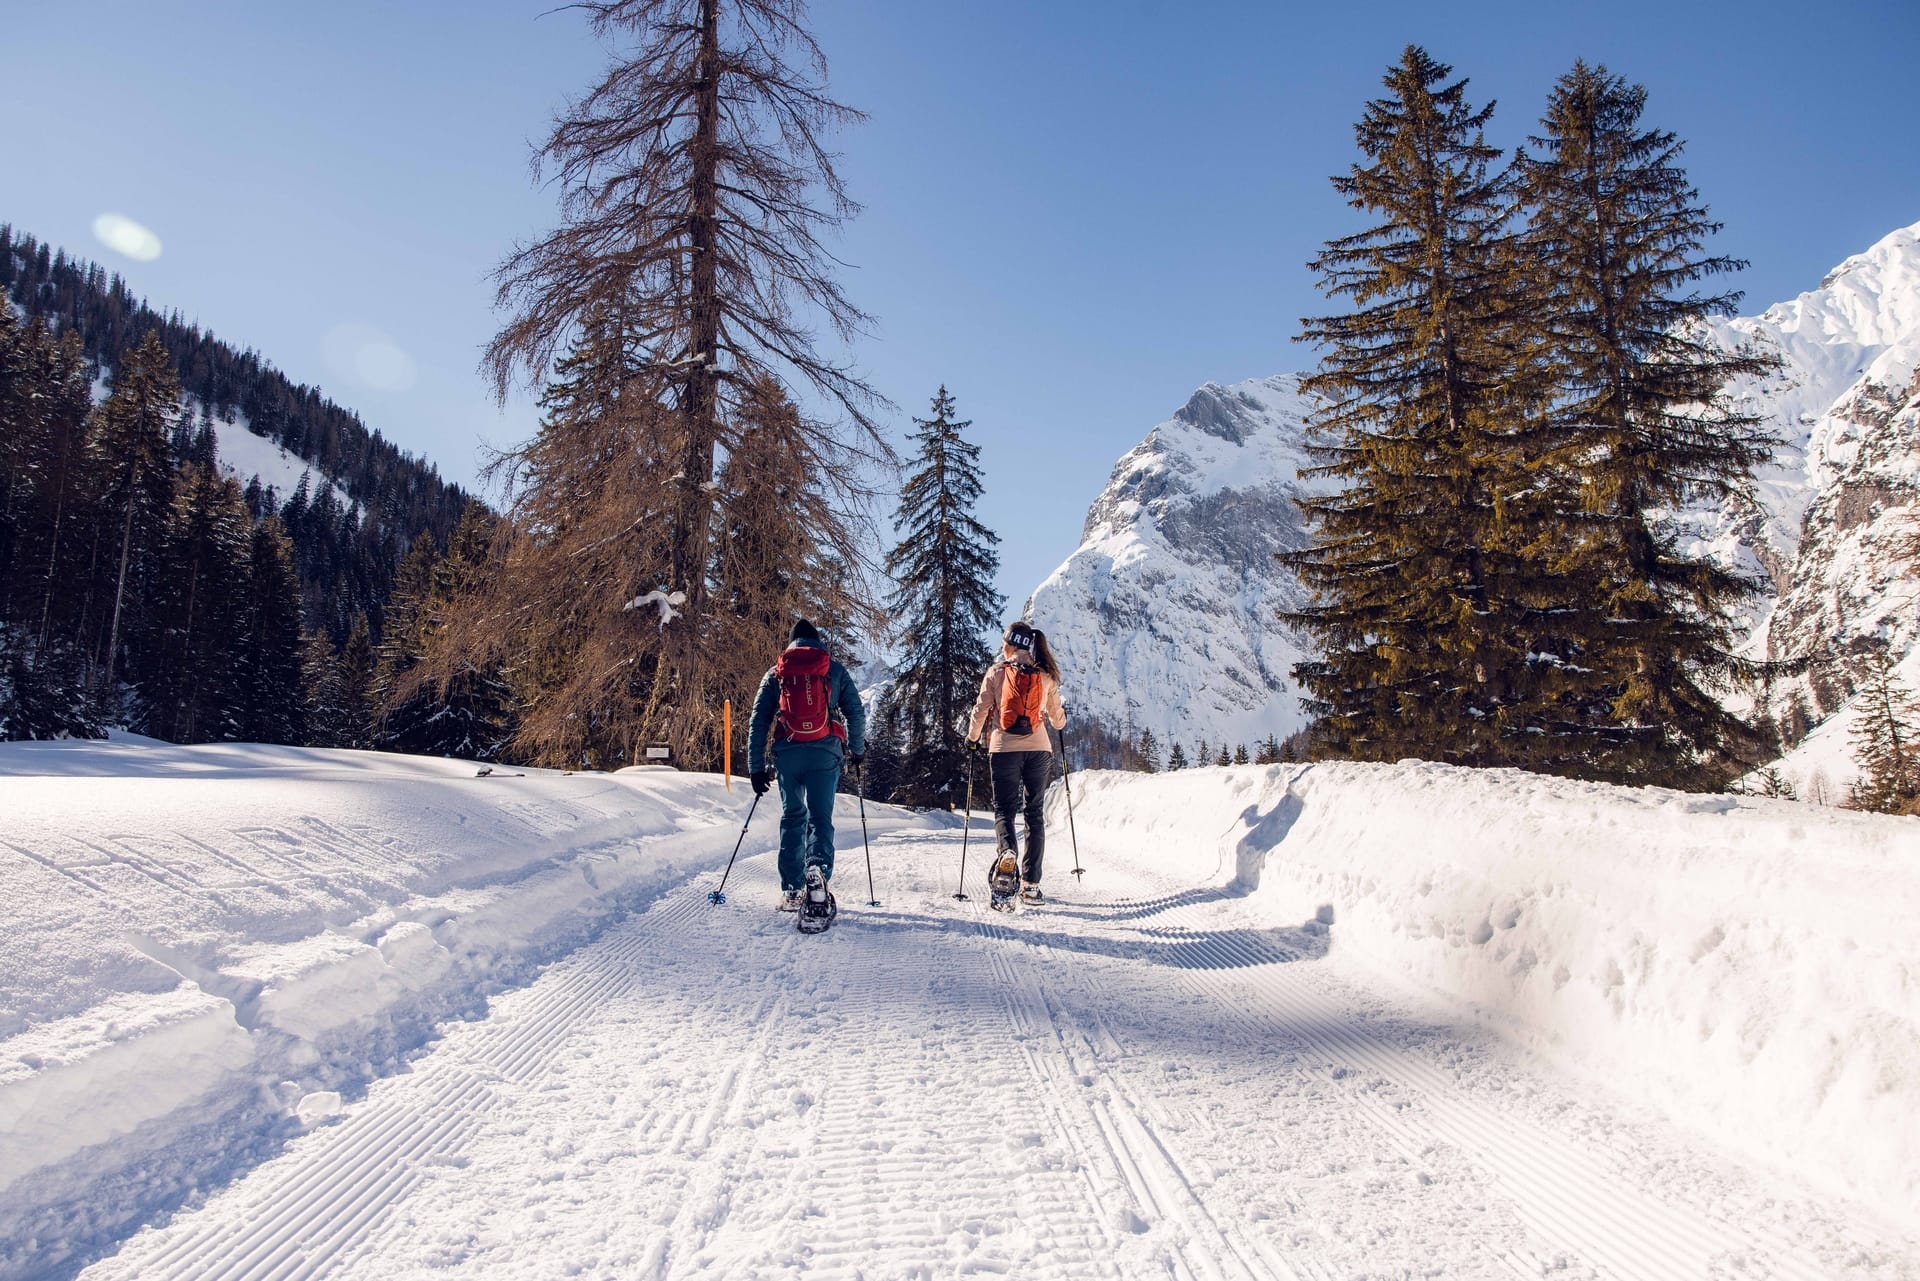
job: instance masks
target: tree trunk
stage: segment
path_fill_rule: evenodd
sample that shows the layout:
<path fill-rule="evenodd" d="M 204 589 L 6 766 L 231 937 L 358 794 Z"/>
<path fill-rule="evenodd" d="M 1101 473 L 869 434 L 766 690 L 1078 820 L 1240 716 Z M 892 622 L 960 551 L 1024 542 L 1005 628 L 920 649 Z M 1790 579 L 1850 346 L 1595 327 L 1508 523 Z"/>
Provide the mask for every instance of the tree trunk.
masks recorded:
<path fill-rule="evenodd" d="M 196 551 L 190 580 L 186 615 L 182 638 L 181 667 L 186 676 L 182 693 L 175 711 L 179 741 L 190 743 L 195 742 L 196 714 L 200 672 L 199 659 L 194 643 L 194 629 L 197 610 L 197 587 L 201 561 Z"/>
<path fill-rule="evenodd" d="M 717 360 L 720 325 L 716 254 L 718 198 L 719 58 L 717 13 L 719 0 L 701 0 L 700 38 L 695 90 L 696 120 L 691 149 L 692 199 L 688 225 L 691 259 L 689 274 L 690 328 L 687 377 L 682 405 L 687 437 L 680 470 L 680 493 L 671 568 L 671 587 L 687 593 L 682 621 L 668 647 L 673 656 L 678 695 L 672 723 L 665 728 L 677 758 L 685 756 L 702 684 L 701 622 L 706 612 L 706 583 L 714 459 L 717 436 Z"/>
<path fill-rule="evenodd" d="M 58 556 L 67 486 L 67 466 L 63 464 L 51 530 L 41 619 L 37 632 L 39 644 L 44 649 L 48 642 L 50 629 L 51 605 L 58 562 Z"/>
<path fill-rule="evenodd" d="M 111 698 L 117 658 L 117 646 L 124 591 L 130 556 L 130 546 L 138 493 L 139 473 L 136 465 L 129 480 L 126 516 L 123 529 L 123 542 L 117 578 L 104 681 L 102 687 L 106 697 Z"/>

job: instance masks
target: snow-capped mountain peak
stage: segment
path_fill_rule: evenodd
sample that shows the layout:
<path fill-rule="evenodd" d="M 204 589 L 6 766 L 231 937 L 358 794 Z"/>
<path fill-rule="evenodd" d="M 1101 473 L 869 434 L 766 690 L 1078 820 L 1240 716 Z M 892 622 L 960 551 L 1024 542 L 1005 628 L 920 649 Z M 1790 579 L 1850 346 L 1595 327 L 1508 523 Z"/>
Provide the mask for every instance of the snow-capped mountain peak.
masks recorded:
<path fill-rule="evenodd" d="M 1293 497 L 1299 494 L 1307 404 L 1296 376 L 1284 375 L 1225 385 L 1207 383 L 1117 462 L 1107 486 L 1089 509 L 1081 547 L 1035 591 L 1027 606 L 1030 619 L 1047 633 L 1062 661 L 1068 706 L 1115 729 L 1152 729 L 1162 741 L 1254 742 L 1272 732 L 1284 736 L 1303 723 L 1289 669 L 1302 656 L 1298 641 L 1279 621 L 1276 611 L 1303 603 L 1302 589 L 1272 554 L 1304 546 L 1307 535 Z"/>

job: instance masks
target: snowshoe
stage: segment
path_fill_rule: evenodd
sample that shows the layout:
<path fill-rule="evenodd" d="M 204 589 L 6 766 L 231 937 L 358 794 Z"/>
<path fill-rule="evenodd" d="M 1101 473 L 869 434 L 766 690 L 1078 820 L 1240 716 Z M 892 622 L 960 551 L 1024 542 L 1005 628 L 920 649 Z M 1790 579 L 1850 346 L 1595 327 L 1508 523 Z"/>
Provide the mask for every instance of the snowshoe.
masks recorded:
<path fill-rule="evenodd" d="M 1040 886 L 1036 883 L 1027 883 L 1022 886 L 1018 897 L 1022 903 L 1033 905 L 1042 904 L 1045 900 Z"/>
<path fill-rule="evenodd" d="M 1012 851 L 1001 851 L 989 875 L 990 900 L 989 906 L 998 911 L 1011 912 L 1015 910 L 1015 898 L 1019 889 L 1019 882 L 1016 857 Z"/>
<path fill-rule="evenodd" d="M 781 900 L 778 905 L 778 910 L 784 912 L 797 912 L 800 908 L 802 891 L 798 889 L 783 891 Z"/>
<path fill-rule="evenodd" d="M 823 871 L 818 865 L 807 867 L 805 888 L 801 892 L 796 928 L 805 933 L 818 933 L 826 931 L 837 916 L 837 904 L 829 888 Z"/>

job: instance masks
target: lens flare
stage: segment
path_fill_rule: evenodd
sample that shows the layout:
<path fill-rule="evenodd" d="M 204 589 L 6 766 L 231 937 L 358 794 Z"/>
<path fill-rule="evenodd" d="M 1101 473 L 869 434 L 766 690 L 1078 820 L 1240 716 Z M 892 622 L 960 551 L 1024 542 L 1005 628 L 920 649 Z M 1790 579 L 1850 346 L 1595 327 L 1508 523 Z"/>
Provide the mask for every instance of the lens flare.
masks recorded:
<path fill-rule="evenodd" d="M 99 216 L 93 221 L 92 230 L 97 239 L 106 247 L 137 261 L 148 262 L 158 259 L 162 253 L 162 241 L 151 229 L 123 215 L 108 212 Z"/>
<path fill-rule="evenodd" d="M 414 387 L 418 369 L 411 356 L 380 330 L 364 323 L 352 322 L 334 326 L 323 336 L 323 351 L 328 365 L 336 375 L 358 385 L 380 391 L 401 392 Z"/>

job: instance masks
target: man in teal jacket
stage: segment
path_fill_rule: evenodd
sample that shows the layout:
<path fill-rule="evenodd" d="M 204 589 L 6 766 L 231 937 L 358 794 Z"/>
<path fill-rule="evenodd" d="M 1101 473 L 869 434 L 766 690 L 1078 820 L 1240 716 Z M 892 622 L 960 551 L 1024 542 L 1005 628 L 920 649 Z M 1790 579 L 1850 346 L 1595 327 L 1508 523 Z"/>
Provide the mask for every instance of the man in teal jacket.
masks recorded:
<path fill-rule="evenodd" d="M 861 698 L 846 668 L 827 654 L 827 645 L 811 622 L 801 618 L 792 628 L 789 647 L 762 681 L 755 699 L 748 744 L 750 778 L 756 795 L 764 794 L 777 774 L 783 807 L 778 865 L 783 893 L 782 910 L 797 910 L 807 868 L 818 864 L 824 877 L 831 879 L 834 856 L 832 811 L 844 758 L 858 768 L 864 757 L 866 717 Z M 782 672 L 819 672 L 820 680 L 809 685 L 803 677 L 797 691 L 802 699 L 824 688 L 826 721 L 823 734 L 803 710 L 793 713 L 802 723 L 791 726 L 781 712 L 781 676 Z M 771 735 L 772 769 L 768 769 L 768 748 Z"/>

